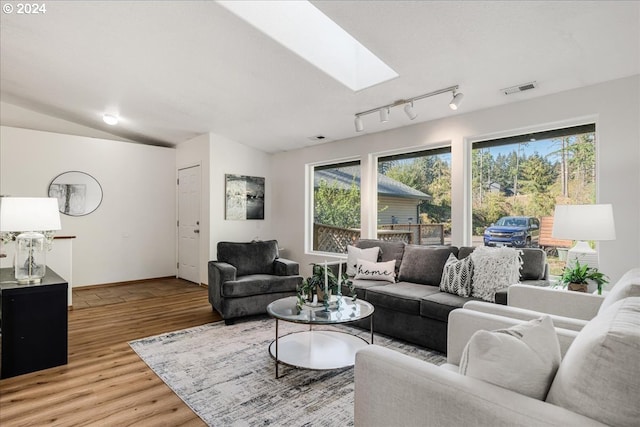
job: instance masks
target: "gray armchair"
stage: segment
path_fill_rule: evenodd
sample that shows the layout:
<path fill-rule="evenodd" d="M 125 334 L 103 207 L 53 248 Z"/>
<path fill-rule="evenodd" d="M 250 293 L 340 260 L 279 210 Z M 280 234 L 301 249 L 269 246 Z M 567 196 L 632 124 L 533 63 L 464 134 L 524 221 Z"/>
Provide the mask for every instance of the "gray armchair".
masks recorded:
<path fill-rule="evenodd" d="M 296 295 L 297 286 L 302 282 L 302 278 L 299 274 L 299 263 L 279 257 L 278 244 L 276 240 L 270 241 L 254 241 L 247 243 L 219 242 L 217 246 L 218 261 L 209 261 L 208 268 L 209 285 L 208 289 L 209 301 L 214 309 L 219 312 L 227 324 L 232 324 L 235 319 L 246 316 L 265 313 L 267 305 L 276 300 L 284 297 Z"/>

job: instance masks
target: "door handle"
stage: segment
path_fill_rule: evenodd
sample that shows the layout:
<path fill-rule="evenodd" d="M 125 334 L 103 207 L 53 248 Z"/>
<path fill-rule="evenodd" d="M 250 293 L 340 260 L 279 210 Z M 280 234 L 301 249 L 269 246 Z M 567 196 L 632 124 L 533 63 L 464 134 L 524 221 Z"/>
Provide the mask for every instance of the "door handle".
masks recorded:
<path fill-rule="evenodd" d="M 201 231 L 198 229 L 194 229 L 194 233 L 198 233 Z"/>

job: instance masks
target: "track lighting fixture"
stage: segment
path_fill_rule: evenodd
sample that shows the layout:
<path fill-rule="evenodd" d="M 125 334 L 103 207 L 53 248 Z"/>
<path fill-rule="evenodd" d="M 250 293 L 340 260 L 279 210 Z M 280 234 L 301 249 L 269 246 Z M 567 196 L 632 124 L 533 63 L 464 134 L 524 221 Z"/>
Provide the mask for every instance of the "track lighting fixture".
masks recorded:
<path fill-rule="evenodd" d="M 459 85 L 453 86 L 438 90 L 411 98 L 407 99 L 401 99 L 389 104 L 361 112 L 355 114 L 355 124 L 356 132 L 362 132 L 364 128 L 362 116 L 376 112 L 378 112 L 380 117 L 380 122 L 387 122 L 389 119 L 390 109 L 397 106 L 403 105 L 405 113 L 410 120 L 414 120 L 417 116 L 417 113 L 413 109 L 415 101 L 440 94 L 450 92 L 454 95 L 449 104 L 449 107 L 454 110 L 457 110 L 464 96 L 460 91 L 458 93 Z"/>
<path fill-rule="evenodd" d="M 380 122 L 384 123 L 389 121 L 389 115 L 390 111 L 389 107 L 384 107 L 379 110 L 380 112 Z"/>
<path fill-rule="evenodd" d="M 453 97 L 449 104 L 449 107 L 453 110 L 457 110 L 464 96 L 463 94 L 454 90 L 453 93 Z"/>
<path fill-rule="evenodd" d="M 410 120 L 414 120 L 417 116 L 417 115 L 413 110 L 413 102 L 405 104 L 404 109 L 405 113 Z"/>

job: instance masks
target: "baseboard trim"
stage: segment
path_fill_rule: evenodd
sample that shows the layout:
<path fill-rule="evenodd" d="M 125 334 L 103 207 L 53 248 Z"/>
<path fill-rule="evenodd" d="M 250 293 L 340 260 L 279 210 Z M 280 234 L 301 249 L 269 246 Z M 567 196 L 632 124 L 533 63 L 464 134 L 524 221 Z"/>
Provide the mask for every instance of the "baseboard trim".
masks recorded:
<path fill-rule="evenodd" d="M 178 279 L 174 276 L 167 276 L 163 277 L 151 278 L 145 279 L 141 279 L 128 281 L 116 282 L 101 284 L 79 285 L 73 287 L 72 289 L 81 289 L 101 287 L 111 287 L 127 285 L 138 283 L 143 283 L 152 281 L 165 280 Z"/>

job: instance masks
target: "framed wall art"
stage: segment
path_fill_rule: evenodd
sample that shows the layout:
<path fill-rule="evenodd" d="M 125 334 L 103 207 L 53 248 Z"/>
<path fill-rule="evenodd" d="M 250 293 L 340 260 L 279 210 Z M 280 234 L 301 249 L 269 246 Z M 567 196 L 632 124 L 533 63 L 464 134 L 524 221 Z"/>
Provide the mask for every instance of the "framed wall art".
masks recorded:
<path fill-rule="evenodd" d="M 59 212 L 71 216 L 84 216 L 96 210 L 102 201 L 103 194 L 102 189 L 98 181 L 93 177 L 86 173 L 78 171 L 69 171 L 61 174 L 54 178 L 50 184 L 48 190 L 49 197 L 53 197 L 58 199 Z"/>
<path fill-rule="evenodd" d="M 240 175 L 226 174 L 225 179 L 226 186 L 225 191 L 225 219 L 230 220 L 264 220 L 265 186 L 265 178 Z"/>

